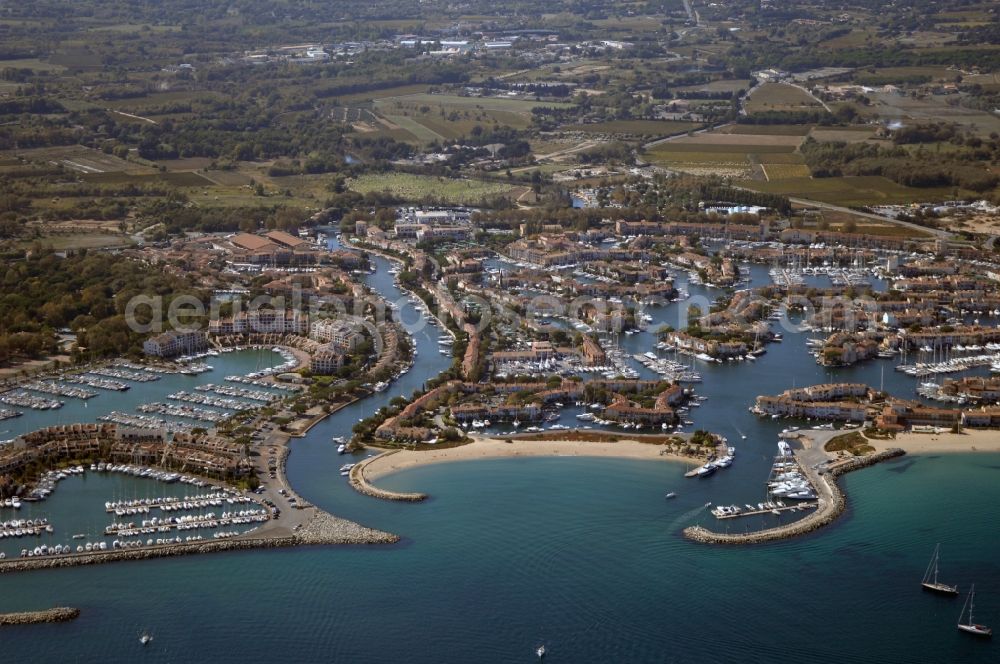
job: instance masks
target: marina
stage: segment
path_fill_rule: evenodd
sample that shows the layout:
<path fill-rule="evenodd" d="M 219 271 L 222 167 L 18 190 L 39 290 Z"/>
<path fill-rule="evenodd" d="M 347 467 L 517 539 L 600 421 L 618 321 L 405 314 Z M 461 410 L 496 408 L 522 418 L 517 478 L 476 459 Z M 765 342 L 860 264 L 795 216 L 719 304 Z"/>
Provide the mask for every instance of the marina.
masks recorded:
<path fill-rule="evenodd" d="M 160 376 L 153 373 L 128 369 L 120 366 L 118 367 L 106 367 L 90 370 L 89 374 L 133 382 L 148 382 L 160 380 Z"/>
<path fill-rule="evenodd" d="M 705 363 L 703 393 L 711 398 L 687 415 L 697 426 L 739 429 L 750 439 L 740 447 L 741 462 L 709 481 L 691 483 L 671 500 L 663 501 L 663 467 L 639 461 L 571 459 L 501 460 L 421 468 L 379 480 L 395 491 L 435 490 L 427 509 L 401 510 L 355 493 L 345 482 L 329 482 L 330 471 L 346 464 L 329 440 L 348 434 L 354 422 L 400 393 L 408 393 L 451 361 L 438 353 L 436 339 L 420 335 L 415 368 L 388 390 L 342 409 L 313 428 L 288 457 L 289 481 L 310 501 L 344 515 L 407 534 L 413 544 L 392 551 L 392 565 L 358 547 L 318 549 L 274 575 L 274 559 L 264 552 L 198 559 L 199 576 L 188 582 L 177 573 L 186 563 L 164 560 L 144 568 L 141 583 L 126 587 L 117 580 L 130 574 L 130 566 L 94 567 L 81 576 L 79 596 L 45 587 L 38 599 L 48 605 L 103 596 L 113 585 L 125 596 L 158 602 L 151 618 L 159 644 L 178 638 L 196 621 L 232 614 L 230 606 L 204 608 L 184 600 L 209 578 L 220 593 L 286 608 L 307 607 L 295 623 L 322 631 L 317 615 L 325 612 L 344 620 L 360 611 L 389 613 L 400 630 L 411 636 L 430 633 L 453 652 L 475 659 L 452 634 L 456 628 L 479 634 L 485 646 L 507 653 L 505 639 L 476 630 L 483 616 L 474 610 L 441 629 L 414 615 L 439 601 L 450 576 L 432 563 L 461 543 L 461 548 L 490 568 L 499 581 L 519 590 L 528 614 L 537 616 L 549 602 L 532 595 L 539 577 L 526 578 L 494 538 L 498 532 L 539 532 L 532 545 L 501 539 L 523 553 L 573 544 L 583 565 L 601 565 L 624 550 L 639 550 L 651 564 L 689 566 L 720 581 L 720 589 L 701 587 L 693 592 L 688 579 L 669 579 L 650 589 L 641 574 L 623 575 L 615 586 L 581 584 L 574 570 L 545 557 L 539 558 L 547 582 L 566 589 L 565 604 L 591 607 L 613 593 L 623 615 L 608 617 L 608 629 L 627 629 L 631 624 L 654 633 L 658 623 L 648 617 L 648 606 L 670 607 L 680 600 L 702 615 L 723 601 L 739 600 L 747 609 L 746 623 L 733 628 L 743 642 L 760 643 L 759 633 L 795 619 L 801 611 L 769 602 L 758 591 L 742 588 L 740 580 L 750 573 L 762 586 L 787 583 L 788 555 L 798 555 L 813 572 L 794 579 L 796 592 L 814 594 L 833 604 L 851 602 L 862 587 L 877 602 L 892 602 L 926 564 L 925 555 L 908 556 L 925 518 L 949 524 L 946 498 L 967 490 L 989 492 L 990 477 L 953 457 L 929 479 L 878 467 L 850 479 L 852 499 L 863 505 L 879 503 L 890 491 L 908 509 L 886 515 L 865 509 L 816 538 L 758 549 L 752 561 L 735 549 L 716 549 L 711 557 L 679 538 L 659 538 L 650 549 L 648 532 L 621 527 L 623 512 L 650 523 L 657 533 L 681 528 L 697 516 L 678 517 L 696 510 L 705 520 L 717 521 L 703 503 L 735 504 L 737 495 L 758 495 L 775 457 L 761 454 L 783 425 L 732 410 L 731 403 L 744 403 L 746 393 L 774 390 L 792 379 L 803 385 L 822 381 L 821 369 L 793 358 L 798 339 L 790 334 L 784 350 L 763 357 L 770 370 L 746 375 L 747 365 Z M 872 615 L 860 610 L 804 636 L 788 629 L 782 645 L 821 659 L 843 651 L 830 645 L 844 629 L 866 630 Z M 590 651 L 613 661 L 617 655 L 571 611 L 552 615 L 551 632 L 582 634 L 572 642 L 554 643 L 553 652 L 580 658 Z M 887 616 L 894 632 L 920 642 L 931 659 L 949 657 L 952 643 L 921 637 L 933 632 L 933 622 L 904 607 L 900 615 Z M 123 550 L 103 536 L 103 525 L 88 538 L 100 538 L 108 553 L 169 551 L 197 532 L 138 535 Z M 108 607 L 108 618 L 98 622 L 101 635 L 83 639 L 101 653 L 123 648 L 120 625 L 132 619 L 127 610 Z M 826 562 L 842 555 L 894 557 L 893 567 L 859 566 L 851 576 Z M 79 513 L 69 523 L 88 523 L 69 488 L 50 498 L 53 524 L 63 523 L 57 514 L 70 509 Z M 703 632 L 702 619 L 685 612 L 671 614 L 670 639 Z M 225 660 L 239 632 L 225 629 L 206 638 L 207 652 Z M 399 591 L 397 612 L 365 589 L 374 574 Z M 105 487 L 93 509 L 104 515 L 111 496 L 142 497 L 151 490 Z M 651 349 L 652 335 L 643 332 L 621 341 L 629 360 Z M 62 651 L 47 644 L 16 642 L 12 654 L 29 657 Z M 517 496 L 537 496 L 540 485 L 559 488 L 544 511 Z M 402 639 L 389 639 L 380 646 L 377 657 L 408 658 Z M 40 591 L 26 574 L 4 580 L 24 598 Z M 636 661 L 656 661 L 664 644 L 637 641 Z M 277 656 L 308 658 L 311 649 L 288 641 Z M 513 609 L 511 629 L 530 633 L 535 622 Z M 871 642 L 864 653 L 891 661 L 896 650 Z M 484 523 L 481 511 L 503 494 L 507 505 Z M 203 542 L 236 543 L 240 538 L 212 538 L 231 529 L 219 528 L 202 534 Z M 968 545 L 963 554 L 985 564 L 988 549 Z M 358 574 L 328 578 L 329 565 L 352 568 Z M 376 640 L 377 630 L 355 621 L 354 632 Z M 331 595 L 350 594 L 350 607 L 330 604 Z M 740 652 L 720 642 L 718 656 L 739 658 Z M 976 533 L 964 530 L 950 537 L 976 543 Z M 114 474 L 108 481 L 145 482 L 131 475 Z M 584 411 L 569 403 L 560 422 Z M 144 401 L 195 387 L 178 385 Z M 993 518 L 994 505 L 983 505 L 984 519 Z M 240 372 L 216 368 L 221 375 L 253 372 L 253 366 Z M 377 661 L 358 649 L 355 661 Z M 890 542 L 882 535 L 887 527 L 897 534 Z M 412 572 L 428 564 L 426 579 Z M 868 367 L 857 367 L 859 377 L 872 374 Z M 437 510 L 448 510 L 448 523 L 443 523 Z M 961 471 L 961 486 L 948 479 Z M 233 354 L 212 358 L 216 366 Z M 639 363 L 643 377 L 656 377 Z M 164 381 L 192 377 L 164 375 Z M 134 647 L 135 630 L 126 635 Z M 769 520 L 770 510 L 755 519 Z"/>
<path fill-rule="evenodd" d="M 759 503 L 755 506 L 748 504 L 743 506 L 735 505 L 715 507 L 711 510 L 714 516 L 720 520 L 752 516 L 765 516 L 769 514 L 779 515 L 784 512 L 799 512 L 815 508 L 819 505 L 815 503 L 802 503 L 795 505 L 787 505 L 781 501 L 773 502 Z"/>
<path fill-rule="evenodd" d="M 10 406 L 14 406 L 36 410 L 50 410 L 60 408 L 65 404 L 61 401 L 34 396 L 22 390 L 15 390 L 0 395 L 0 402 Z"/>
<path fill-rule="evenodd" d="M 198 510 L 209 507 L 220 507 L 227 504 L 249 504 L 255 502 L 251 499 L 240 495 L 221 492 L 214 492 L 191 496 L 171 496 L 126 500 L 110 501 L 105 503 L 106 511 L 117 516 L 131 516 L 135 514 L 145 514 L 154 509 L 166 512 L 192 510 Z"/>
<path fill-rule="evenodd" d="M 270 517 L 265 510 L 241 510 L 234 512 L 223 512 L 217 516 L 213 511 L 202 514 L 173 517 L 154 517 L 137 522 L 113 522 L 105 528 L 104 535 L 111 537 L 128 537 L 169 533 L 173 531 L 182 532 L 198 530 L 222 528 L 237 525 L 259 524 L 268 521 Z"/>
<path fill-rule="evenodd" d="M 181 406 L 157 402 L 139 405 L 137 409 L 142 414 L 154 413 L 177 417 L 187 418 L 206 422 L 215 423 L 219 422 L 233 415 L 228 412 L 219 412 L 208 409 L 191 406 Z"/>
<path fill-rule="evenodd" d="M 255 390 L 223 385 L 216 385 L 211 383 L 195 387 L 196 390 L 205 392 L 210 391 L 221 395 L 269 403 L 278 399 L 282 398 L 281 395 L 260 390 Z"/>
<path fill-rule="evenodd" d="M 93 376 L 86 374 L 66 376 L 64 380 L 73 383 L 98 388 L 102 390 L 117 391 L 122 392 L 131 388 L 131 385 L 122 381 L 109 379 L 98 376 Z"/>
<path fill-rule="evenodd" d="M 252 405 L 236 399 L 219 396 L 218 397 L 198 392 L 189 392 L 179 391 L 167 396 L 171 400 L 197 404 L 211 407 L 228 409 L 234 411 L 240 411 L 255 407 L 259 407 L 259 405 Z"/>
<path fill-rule="evenodd" d="M 82 399 L 89 399 L 98 395 L 98 392 L 77 387 L 58 383 L 54 381 L 35 381 L 22 385 L 23 389 L 47 394 L 55 396 L 68 397 Z"/>

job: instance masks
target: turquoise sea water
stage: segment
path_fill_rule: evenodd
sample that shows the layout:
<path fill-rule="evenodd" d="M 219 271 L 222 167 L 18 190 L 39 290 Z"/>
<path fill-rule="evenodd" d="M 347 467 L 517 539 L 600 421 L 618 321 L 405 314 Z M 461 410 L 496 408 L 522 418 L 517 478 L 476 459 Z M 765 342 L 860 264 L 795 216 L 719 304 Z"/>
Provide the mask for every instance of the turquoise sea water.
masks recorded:
<path fill-rule="evenodd" d="M 432 489 L 434 497 L 422 505 L 354 504 L 367 523 L 401 533 L 405 541 L 389 547 L 332 547 L 225 554 L 25 574 L 0 578 L 0 610 L 76 605 L 84 611 L 75 623 L 4 629 L 4 652 L 16 661 L 134 661 L 141 655 L 147 661 L 528 662 L 537 643 L 547 643 L 551 662 L 772 662 L 793 653 L 797 661 L 915 662 L 996 662 L 997 646 L 964 638 L 954 628 L 962 602 L 921 593 L 919 582 L 934 542 L 942 541 L 944 578 L 965 587 L 974 580 L 980 590 L 978 620 L 995 625 L 1000 621 L 1000 577 L 995 526 L 1000 510 L 995 499 L 1000 455 L 908 459 L 857 473 L 845 479 L 852 509 L 838 523 L 812 536 L 755 548 L 715 548 L 688 543 L 677 531 L 703 509 L 702 486 L 677 480 L 676 465 L 621 460 L 571 459 L 492 460 L 425 467 L 387 478 L 383 484 L 396 489 Z M 342 507 L 332 471 L 328 490 L 309 497 L 330 510 Z M 157 640 L 143 651 L 135 638 L 141 626 L 151 628 Z M 667 487 L 681 491 L 676 500 L 661 499 Z"/>
<path fill-rule="evenodd" d="M 755 394 L 824 381 L 826 373 L 805 354 L 801 335 L 773 346 L 757 365 L 702 366 L 706 381 L 696 388 L 711 399 L 691 413 L 698 424 L 726 433 L 739 449 L 735 466 L 706 480 L 683 480 L 681 464 L 608 459 L 556 458 L 510 459 L 445 464 L 414 469 L 380 480 L 389 489 L 429 491 L 432 499 L 415 505 L 371 500 L 352 491 L 336 470 L 343 461 L 329 441 L 394 395 L 411 392 L 450 361 L 437 352 L 435 327 L 417 332 L 418 365 L 385 392 L 341 411 L 292 444 L 289 479 L 305 498 L 336 514 L 404 536 L 398 545 L 242 552 L 0 576 L 0 612 L 68 605 L 83 609 L 75 623 L 6 629 L 0 635 L 4 653 L 16 661 L 139 661 L 529 662 L 538 644 L 546 643 L 551 662 L 993 662 L 1000 659 L 998 646 L 964 637 L 955 628 L 962 601 L 923 594 L 918 584 L 936 542 L 942 543 L 942 579 L 965 588 L 977 583 L 977 621 L 1000 627 L 1000 454 L 908 457 L 845 476 L 850 509 L 838 522 L 810 536 L 753 548 L 708 547 L 683 540 L 680 529 L 697 522 L 719 528 L 703 504 L 760 501 L 779 423 L 758 420 L 745 411 Z M 880 364 L 873 363 L 834 376 L 879 383 Z M 388 296 L 398 296 L 379 258 L 370 283 Z M 911 394 L 914 383 L 886 365 L 886 387 Z M 141 628 L 151 629 L 155 641 L 143 649 L 136 638 Z M 627 339 L 645 351 L 650 334 Z"/>

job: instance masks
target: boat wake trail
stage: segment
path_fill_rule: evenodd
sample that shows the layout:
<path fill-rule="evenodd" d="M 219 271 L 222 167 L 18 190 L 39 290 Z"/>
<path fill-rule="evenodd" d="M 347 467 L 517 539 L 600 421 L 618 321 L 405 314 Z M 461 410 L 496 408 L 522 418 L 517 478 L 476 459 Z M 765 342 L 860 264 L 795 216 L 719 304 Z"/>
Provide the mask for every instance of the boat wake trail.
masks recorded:
<path fill-rule="evenodd" d="M 695 516 L 709 508 L 706 506 L 699 506 L 684 513 L 675 518 L 669 525 L 668 527 L 670 531 L 679 530 L 691 524 L 691 522 Z"/>

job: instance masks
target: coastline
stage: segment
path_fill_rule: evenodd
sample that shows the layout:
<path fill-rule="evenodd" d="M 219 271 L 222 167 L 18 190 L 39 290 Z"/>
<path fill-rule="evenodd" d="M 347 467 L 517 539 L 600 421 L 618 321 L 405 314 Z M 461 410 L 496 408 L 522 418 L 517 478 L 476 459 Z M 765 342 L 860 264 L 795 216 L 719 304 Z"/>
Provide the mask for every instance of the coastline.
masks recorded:
<path fill-rule="evenodd" d="M 683 463 L 703 463 L 700 460 L 671 453 L 661 453 L 665 446 L 626 439 L 615 442 L 601 442 L 570 440 L 514 440 L 509 443 L 499 439 L 475 437 L 472 443 L 455 447 L 424 451 L 402 450 L 392 454 L 383 454 L 373 458 L 365 467 L 366 478 L 372 481 L 412 468 L 439 463 L 504 458 L 551 457 L 596 457 L 634 459 Z"/>
<path fill-rule="evenodd" d="M 892 448 L 902 448 L 909 454 L 970 453 L 1000 453 L 1000 432 L 984 429 L 967 429 L 959 433 L 918 433 L 908 432 L 897 434 L 894 439 L 869 439 L 869 443 L 879 452 Z"/>

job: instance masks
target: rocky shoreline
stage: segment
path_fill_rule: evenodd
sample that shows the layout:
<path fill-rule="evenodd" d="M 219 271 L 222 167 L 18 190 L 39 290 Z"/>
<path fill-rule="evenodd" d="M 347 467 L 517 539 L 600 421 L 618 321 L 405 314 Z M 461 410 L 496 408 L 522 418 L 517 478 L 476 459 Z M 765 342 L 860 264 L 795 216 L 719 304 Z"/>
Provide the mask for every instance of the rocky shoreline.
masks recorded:
<path fill-rule="evenodd" d="M 813 513 L 793 523 L 755 532 L 739 534 L 728 534 L 715 532 L 700 526 L 692 526 L 684 529 L 683 534 L 687 539 L 700 543 L 713 544 L 757 544 L 782 540 L 807 534 L 827 525 L 837 519 L 846 510 L 846 497 L 837 484 L 837 478 L 844 474 L 874 465 L 882 461 L 904 455 L 905 451 L 899 448 L 891 448 L 882 452 L 854 459 L 832 469 L 821 478 L 831 493 L 831 500 Z"/>
<path fill-rule="evenodd" d="M 389 544 L 399 542 L 399 536 L 367 527 L 318 510 L 313 518 L 295 533 L 282 536 L 271 536 L 255 534 L 227 539 L 145 547 L 136 549 L 105 551 L 58 556 L 23 558 L 0 561 L 0 574 L 43 569 L 49 569 L 135 560 L 143 560 L 166 557 L 240 550 L 289 547 L 309 545 L 358 544 Z"/>
<path fill-rule="evenodd" d="M 76 619 L 80 614 L 79 608 L 63 607 L 56 607 L 49 609 L 36 611 L 5 613 L 0 614 L 0 625 L 20 625 L 50 623 L 67 622 Z"/>
<path fill-rule="evenodd" d="M 389 491 L 376 487 L 369 482 L 363 473 L 368 464 L 377 460 L 396 453 L 400 450 L 390 450 L 364 460 L 360 462 L 351 469 L 349 479 L 352 488 L 364 495 L 375 498 L 394 501 L 417 502 L 425 500 L 428 496 L 422 493 L 405 493 Z"/>

